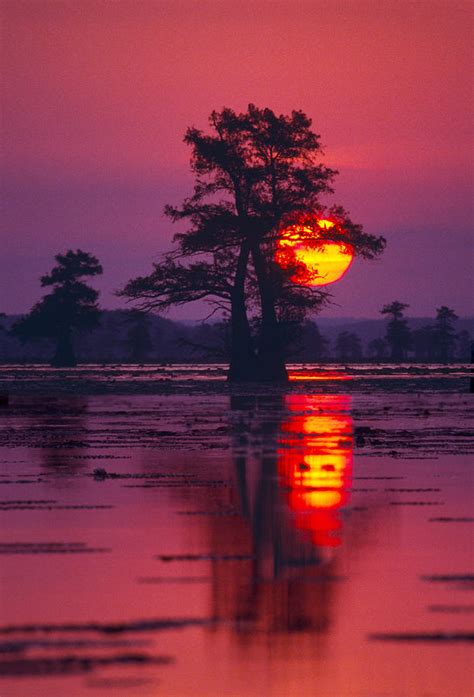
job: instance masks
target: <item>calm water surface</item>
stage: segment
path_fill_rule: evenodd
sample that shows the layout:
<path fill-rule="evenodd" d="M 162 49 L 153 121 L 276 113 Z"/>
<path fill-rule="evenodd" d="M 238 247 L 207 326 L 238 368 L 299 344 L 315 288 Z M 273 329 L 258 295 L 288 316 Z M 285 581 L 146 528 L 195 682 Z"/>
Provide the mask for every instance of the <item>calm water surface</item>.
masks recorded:
<path fill-rule="evenodd" d="M 452 392 L 368 393 L 302 382 L 297 390 L 193 395 L 14 395 L 0 417 L 0 514 L 1 518 L 0 693 L 3 697 L 55 697 L 87 695 L 194 697 L 307 697 L 470 697 L 474 692 L 470 660 L 474 620 L 472 532 L 472 396 Z"/>

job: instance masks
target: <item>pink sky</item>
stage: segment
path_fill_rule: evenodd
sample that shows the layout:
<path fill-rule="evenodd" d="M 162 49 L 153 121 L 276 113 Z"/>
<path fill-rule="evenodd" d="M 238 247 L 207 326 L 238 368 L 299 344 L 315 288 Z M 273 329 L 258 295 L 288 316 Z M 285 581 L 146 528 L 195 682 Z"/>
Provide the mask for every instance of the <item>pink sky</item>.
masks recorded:
<path fill-rule="evenodd" d="M 370 233 L 386 235 L 389 247 L 380 262 L 355 262 L 347 276 L 332 288 L 337 305 L 324 315 L 376 316 L 382 304 L 396 298 L 410 303 L 412 315 L 432 314 L 438 305 L 449 304 L 461 314 L 471 313 L 472 277 L 472 69 L 473 5 L 469 2 L 429 2 L 334 0 L 306 2 L 178 2 L 103 2 L 80 0 L 61 2 L 9 0 L 3 3 L 3 186 L 6 192 L 0 265 L 1 312 L 25 312 L 41 295 L 38 277 L 51 267 L 54 253 L 79 246 L 98 255 L 104 266 L 101 301 L 104 307 L 122 306 L 111 293 L 132 276 L 150 271 L 152 257 L 169 247 L 173 229 L 161 213 L 165 203 L 179 203 L 191 190 L 187 149 L 181 140 L 188 125 L 205 127 L 209 111 L 226 106 L 244 110 L 250 101 L 282 113 L 301 108 L 311 117 L 326 149 L 325 163 L 340 170 L 334 200 L 343 204 Z M 197 315 L 189 307 L 180 316 Z"/>

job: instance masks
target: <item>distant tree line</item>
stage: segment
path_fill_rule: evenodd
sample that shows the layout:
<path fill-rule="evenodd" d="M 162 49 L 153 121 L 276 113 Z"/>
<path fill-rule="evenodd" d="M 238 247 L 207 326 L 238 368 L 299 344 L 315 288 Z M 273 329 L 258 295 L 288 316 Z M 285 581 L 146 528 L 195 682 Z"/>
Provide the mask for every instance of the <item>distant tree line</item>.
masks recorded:
<path fill-rule="evenodd" d="M 467 330 L 456 333 L 456 321 L 458 317 L 454 310 L 444 305 L 436 309 L 436 315 L 432 323 L 412 331 L 404 314 L 409 305 L 398 301 L 394 301 L 382 308 L 381 313 L 388 318 L 385 337 L 369 344 L 369 350 L 376 359 L 381 360 L 387 358 L 395 362 L 402 362 L 408 360 L 413 360 L 417 362 L 437 362 L 446 363 L 456 359 L 466 360 L 470 354 L 470 336 Z"/>
<path fill-rule="evenodd" d="M 86 284 L 84 279 L 102 274 L 102 267 L 94 256 L 81 250 L 69 251 L 55 257 L 57 263 L 50 273 L 42 277 L 41 285 L 51 290 L 24 316 L 11 318 L 0 312 L 0 362 L 49 362 L 58 367 L 72 366 L 79 362 L 97 362 L 102 363 L 125 362 L 136 364 L 160 362 L 229 362 L 232 350 L 230 318 L 226 314 L 220 321 L 189 324 L 174 322 L 156 314 L 135 309 L 108 311 L 100 310 L 98 303 L 99 292 Z M 281 339 L 286 360 L 302 362 L 331 362 L 354 363 L 363 361 L 386 362 L 445 362 L 470 360 L 471 335 L 467 328 L 458 330 L 459 320 L 454 310 L 446 306 L 439 307 L 431 323 L 413 329 L 405 313 L 409 306 L 399 301 L 394 301 L 382 307 L 381 314 L 384 320 L 377 329 L 379 335 L 369 340 L 350 327 L 342 327 L 330 337 L 322 333 L 317 323 L 309 319 L 290 318 L 281 323 Z"/>

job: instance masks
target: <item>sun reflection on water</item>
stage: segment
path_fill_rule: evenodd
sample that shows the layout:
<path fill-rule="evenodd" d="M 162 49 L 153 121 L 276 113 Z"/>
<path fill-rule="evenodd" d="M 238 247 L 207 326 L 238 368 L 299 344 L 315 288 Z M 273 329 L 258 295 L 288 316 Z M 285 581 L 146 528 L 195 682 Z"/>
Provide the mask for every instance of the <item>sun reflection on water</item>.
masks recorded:
<path fill-rule="evenodd" d="M 289 507 L 293 511 L 295 527 L 309 533 L 314 544 L 322 547 L 338 547 L 342 542 L 342 523 L 340 515 L 341 508 L 348 503 L 352 476 L 353 442 L 349 395 L 287 395 L 286 400 L 288 415 L 282 424 L 278 450 L 278 469 L 281 483 L 286 489 L 286 497 Z"/>

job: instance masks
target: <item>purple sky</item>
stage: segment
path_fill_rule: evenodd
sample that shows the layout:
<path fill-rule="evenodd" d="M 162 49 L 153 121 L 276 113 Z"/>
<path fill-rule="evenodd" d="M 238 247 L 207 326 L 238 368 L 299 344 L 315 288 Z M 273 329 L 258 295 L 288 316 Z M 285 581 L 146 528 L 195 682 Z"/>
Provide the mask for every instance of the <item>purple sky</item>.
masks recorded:
<path fill-rule="evenodd" d="M 2 252 L 0 262 L 0 312 L 25 312 L 41 295 L 39 276 L 51 268 L 54 254 L 77 246 L 98 255 L 106 271 L 99 283 L 103 307 L 123 306 L 111 293 L 132 276 L 149 272 L 152 258 L 169 247 L 173 229 L 161 213 L 165 203 L 179 203 L 191 190 L 187 148 L 181 140 L 187 125 L 205 127 L 210 110 L 227 106 L 243 110 L 250 101 L 283 113 L 299 107 L 310 115 L 326 149 L 325 163 L 340 170 L 333 199 L 349 209 L 355 221 L 363 223 L 368 232 L 387 236 L 388 251 L 375 263 L 355 261 L 345 278 L 332 287 L 336 304 L 323 315 L 375 317 L 383 304 L 397 298 L 410 304 L 411 315 L 432 315 L 437 305 L 448 304 L 462 315 L 471 314 L 473 256 L 472 235 L 472 35 L 474 7 L 471 2 L 429 2 L 335 0 L 303 2 L 171 1 L 100 2 L 85 0 L 66 2 L 8 0 L 2 4 L 3 32 L 2 184 L 7 200 L 2 213 Z M 188 307 L 171 316 L 194 317 L 207 314 L 202 308 Z"/>

